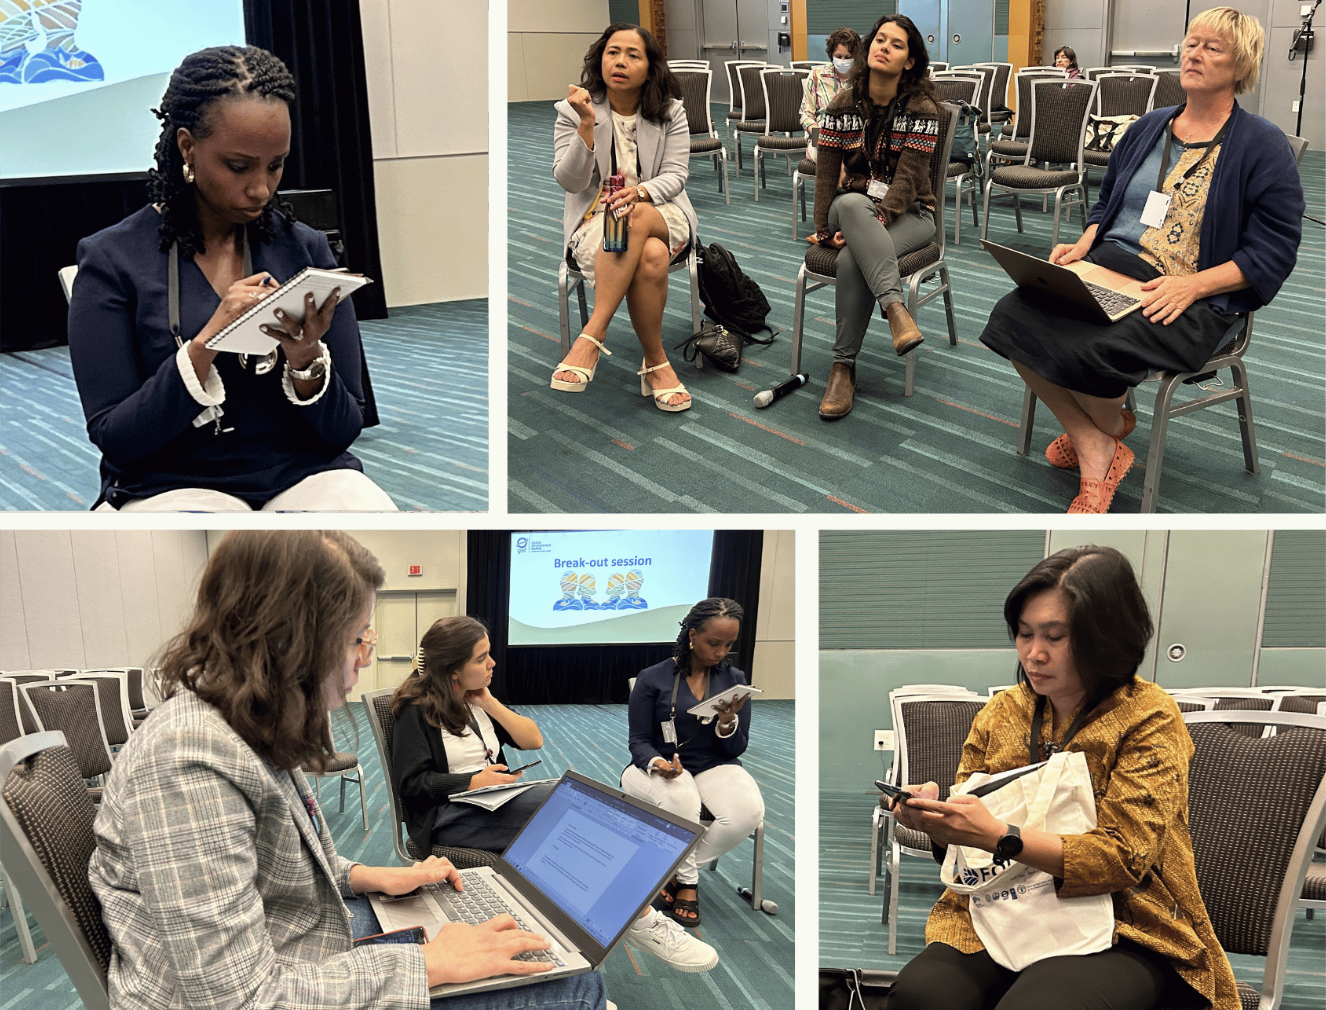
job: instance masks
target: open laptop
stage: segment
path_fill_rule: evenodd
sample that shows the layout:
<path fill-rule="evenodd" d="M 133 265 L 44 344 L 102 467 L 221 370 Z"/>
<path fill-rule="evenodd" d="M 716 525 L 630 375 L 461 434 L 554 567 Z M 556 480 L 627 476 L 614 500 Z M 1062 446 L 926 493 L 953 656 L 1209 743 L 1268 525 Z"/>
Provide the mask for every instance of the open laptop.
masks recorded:
<path fill-rule="evenodd" d="M 554 969 L 531 976 L 506 975 L 468 983 L 445 984 L 431 988 L 430 996 L 445 996 L 509 988 L 596 969 L 698 841 L 705 828 L 568 770 L 494 866 L 461 870 L 465 892 L 457 894 L 449 883 L 430 887 L 418 896 L 402 900 L 369 894 L 383 932 L 422 926 L 430 940 L 448 921 L 480 922 L 509 911 L 523 927 L 550 940 L 553 950 L 522 955 L 523 959 L 553 960 Z M 462 909 L 459 905 L 484 891 L 492 892 L 477 909 Z"/>
<path fill-rule="evenodd" d="M 982 239 L 981 244 L 1003 268 L 1012 280 L 1021 287 L 1050 292 L 1082 308 L 1101 322 L 1115 322 L 1141 307 L 1141 281 L 1093 263 L 1081 261 L 1061 266 L 1011 248 Z"/>

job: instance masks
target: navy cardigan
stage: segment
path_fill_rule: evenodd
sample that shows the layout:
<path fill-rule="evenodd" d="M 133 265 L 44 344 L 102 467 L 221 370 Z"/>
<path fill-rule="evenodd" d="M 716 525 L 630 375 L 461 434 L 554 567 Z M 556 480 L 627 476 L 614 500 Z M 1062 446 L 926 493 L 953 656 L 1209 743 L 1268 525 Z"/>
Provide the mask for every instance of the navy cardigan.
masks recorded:
<path fill-rule="evenodd" d="M 722 738 L 716 733 L 717 721 L 702 725 L 696 716 L 689 715 L 685 711 L 699 702 L 692 694 L 683 675 L 678 686 L 676 702 L 676 727 L 680 748 L 666 742 L 662 735 L 662 724 L 670 714 L 675 661 L 670 658 L 640 672 L 628 703 L 629 743 L 633 764 L 645 771 L 650 760 L 660 756 L 671 762 L 674 753 L 679 753 L 684 770 L 696 774 L 723 763 L 741 764 L 738 758 L 747 749 L 751 716 L 751 704 L 748 700 L 738 714 L 738 726 L 730 737 Z M 725 662 L 711 669 L 708 692 L 711 697 L 734 686 L 748 684 L 745 673 Z"/>
<path fill-rule="evenodd" d="M 1245 111 L 1236 102 L 1228 124 L 1210 186 L 1200 237 L 1198 271 L 1234 261 L 1252 287 L 1205 299 L 1217 312 L 1228 313 L 1253 311 L 1270 302 L 1295 267 L 1305 203 L 1297 164 L 1284 132 L 1270 121 Z M 1132 124 L 1111 154 L 1099 197 L 1088 218 L 1088 224 L 1099 224 L 1095 244 L 1099 244 L 1122 206 L 1127 185 L 1162 133 L 1177 107 L 1155 110 Z"/>
<path fill-rule="evenodd" d="M 239 355 L 222 352 L 214 360 L 225 391 L 220 422 L 194 426 L 193 420 L 206 409 L 189 393 L 176 362 L 177 347 L 168 327 L 167 253 L 160 249 L 160 214 L 149 205 L 119 223 L 80 241 L 77 252 L 78 270 L 68 315 L 69 350 L 90 439 L 101 452 L 101 497 L 118 508 L 130 500 L 185 487 L 214 489 L 239 497 L 255 508 L 314 472 L 363 466 L 348 450 L 364 425 L 359 336 L 351 301 L 340 303 L 324 341 L 334 365 L 326 391 L 319 401 L 300 407 L 288 401 L 281 384 L 284 360 L 262 377 L 239 367 Z M 251 248 L 254 273 L 266 271 L 283 283 L 305 266 L 336 267 L 324 235 L 300 223 L 287 230 L 283 217 L 275 212 L 272 243 L 254 242 Z M 186 341 L 201 331 L 221 301 L 193 259 L 180 257 L 180 328 Z"/>

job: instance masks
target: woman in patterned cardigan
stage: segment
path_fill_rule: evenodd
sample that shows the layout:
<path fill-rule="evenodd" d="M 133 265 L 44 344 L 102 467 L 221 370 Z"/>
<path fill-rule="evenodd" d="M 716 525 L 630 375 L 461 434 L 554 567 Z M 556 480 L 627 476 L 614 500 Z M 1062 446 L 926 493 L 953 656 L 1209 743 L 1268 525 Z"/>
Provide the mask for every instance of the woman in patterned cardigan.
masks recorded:
<path fill-rule="evenodd" d="M 904 355 L 924 340 L 904 305 L 898 262 L 901 257 L 930 243 L 935 233 L 929 162 L 938 140 L 938 112 L 927 74 L 929 59 L 919 31 L 906 15 L 886 15 L 877 21 L 856 55 L 849 87 L 833 98 L 821 122 L 818 144 L 815 210 L 816 234 L 810 239 L 838 249 L 834 361 L 819 415 L 827 420 L 843 417 L 852 409 L 856 380 L 854 364 L 875 304 L 889 323 L 895 353 Z"/>

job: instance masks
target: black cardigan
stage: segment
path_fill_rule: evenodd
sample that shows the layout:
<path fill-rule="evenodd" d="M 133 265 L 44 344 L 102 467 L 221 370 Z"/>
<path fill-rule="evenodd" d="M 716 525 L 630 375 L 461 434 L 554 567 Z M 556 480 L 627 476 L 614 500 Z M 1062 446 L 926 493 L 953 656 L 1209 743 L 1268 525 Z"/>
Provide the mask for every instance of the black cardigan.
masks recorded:
<path fill-rule="evenodd" d="M 393 785 L 400 800 L 409 838 L 426 854 L 430 851 L 432 830 L 439 810 L 449 802 L 448 795 L 467 790 L 472 774 L 450 773 L 440 730 L 427 724 L 418 705 L 412 703 L 406 706 L 395 720 L 391 748 L 391 772 Z M 500 743 L 494 763 L 505 764 L 506 760 L 500 745 L 515 743 L 506 730 L 496 719 L 491 721 Z"/>

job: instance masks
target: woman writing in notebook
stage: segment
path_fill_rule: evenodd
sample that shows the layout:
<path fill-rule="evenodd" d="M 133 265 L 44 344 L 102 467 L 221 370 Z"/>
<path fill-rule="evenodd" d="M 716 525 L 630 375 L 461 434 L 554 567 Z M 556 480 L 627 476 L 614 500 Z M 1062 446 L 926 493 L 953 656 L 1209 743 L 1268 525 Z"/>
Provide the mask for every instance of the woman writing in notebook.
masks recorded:
<path fill-rule="evenodd" d="M 751 711 L 744 695 L 719 705 L 715 717 L 690 715 L 687 711 L 706 699 L 748 683 L 746 675 L 725 660 L 739 636 L 743 610 L 734 600 L 713 597 L 699 602 L 686 614 L 671 658 L 639 672 L 628 706 L 631 764 L 622 773 L 622 790 L 688 819 L 699 820 L 702 804 L 714 817 L 697 846 L 679 868 L 662 896 L 674 919 L 687 927 L 700 925 L 698 898 L 699 868 L 737 846 L 764 818 L 764 804 L 758 785 L 738 760 L 748 746 Z"/>
<path fill-rule="evenodd" d="M 1116 549 L 1089 545 L 1064 549 L 1038 563 L 1008 594 L 1003 614 L 1018 657 L 1017 686 L 997 693 L 974 719 L 955 779 L 960 784 L 977 772 L 997 774 L 1046 760 L 1057 751 L 1081 752 L 1090 781 L 1078 785 L 1095 797 L 1094 827 L 1084 833 L 1060 835 L 996 818 L 980 797 L 955 793 L 941 803 L 936 782 L 905 786 L 912 798 L 886 802 L 901 825 L 928 835 L 939 860 L 953 844 L 994 854 L 995 865 L 1016 862 L 1049 875 L 1016 888 L 1026 900 L 991 914 L 989 902 L 947 889 L 928 917 L 925 949 L 903 968 L 890 995 L 889 1009 L 1002 1010 L 1139 1010 L 1238 1009 L 1234 976 L 1202 903 L 1187 826 L 1188 770 L 1194 748 L 1177 705 L 1161 687 L 1136 675 L 1154 630 L 1146 602 L 1128 560 Z M 1039 927 L 1058 900 L 1109 894 L 1113 902 L 1073 910 L 1074 928 Z M 1027 963 L 1016 971 L 1006 962 Z"/>
<path fill-rule="evenodd" d="M 1265 33 L 1256 18 L 1223 6 L 1195 16 L 1182 45 L 1180 82 L 1188 99 L 1183 106 L 1155 110 L 1135 122 L 1114 148 L 1085 232 L 1075 243 L 1056 245 L 1048 259 L 1057 265 L 1086 260 L 1141 282 L 1141 308 L 1112 323 L 1100 323 L 1068 308 L 1054 296 L 1020 288 L 998 301 L 980 340 L 1012 363 L 1025 384 L 1049 407 L 1065 431 L 1044 452 L 1054 467 L 1080 470 L 1079 487 L 1068 513 L 1104 513 L 1135 455 L 1122 441 L 1133 431 L 1137 418 L 1123 406 L 1128 392 L 1155 371 L 1196 372 L 1231 338 L 1238 314 L 1251 312 L 1270 302 L 1295 265 L 1305 203 L 1296 161 L 1281 129 L 1242 109 L 1234 99 L 1256 87 Z"/>
<path fill-rule="evenodd" d="M 306 266 L 336 267 L 324 235 L 294 221 L 276 192 L 290 148 L 294 80 L 280 60 L 260 48 L 220 47 L 191 54 L 173 74 L 157 113 L 163 124 L 148 188 L 153 202 L 116 225 L 81 241 L 68 321 L 70 354 L 91 440 L 102 452 L 99 508 L 131 511 L 396 510 L 392 500 L 362 472 L 362 464 L 348 450 L 364 425 L 359 339 L 352 305 L 338 305 L 338 288 L 318 306 L 311 295 L 305 301 L 302 323 L 281 312 L 268 313 L 261 328 L 280 345 L 264 358 L 211 350 L 206 342 Z"/>
<path fill-rule="evenodd" d="M 545 938 L 519 929 L 508 914 L 477 926 L 449 923 L 425 943 L 352 946 L 355 936 L 380 932 L 365 891 L 398 895 L 429 884 L 462 887 L 454 865 L 433 857 L 406 867 L 371 867 L 338 856 L 329 827 L 302 768 L 325 769 L 334 754 L 328 709 L 340 708 L 372 656 L 374 595 L 386 577 L 375 557 L 343 532 L 241 531 L 229 534 L 213 552 L 201 579 L 193 617 L 160 658 L 164 700 L 116 758 L 94 826 L 96 846 L 87 872 L 112 944 L 107 982 L 112 1010 L 145 1010 L 166 1007 L 311 1010 L 315 1008 L 426 1007 L 430 986 L 548 970 L 545 964 L 512 959 L 523 952 L 549 949 Z M 601 1010 L 605 1000 L 601 975 L 588 973 L 529 986 L 530 1007 Z M 451 1010 L 494 1010 L 510 1004 L 499 995 L 454 996 L 436 1004 Z"/>
<path fill-rule="evenodd" d="M 567 99 L 557 103 L 552 174 L 566 192 L 563 223 L 567 258 L 595 291 L 592 316 L 552 376 L 551 389 L 572 393 L 582 392 L 593 379 L 601 356 L 612 353 L 606 346 L 608 326 L 624 299 L 643 354 L 639 372 L 642 395 L 652 397 L 657 408 L 670 413 L 689 409 L 692 401 L 668 361 L 662 342 L 662 317 L 667 298 L 669 264 L 695 241 L 697 221 L 684 187 L 688 177 L 689 131 L 679 88 L 658 42 L 647 30 L 629 23 L 609 25 L 586 54 L 579 86 L 570 85 Z M 606 251 L 604 241 L 606 215 L 613 215 L 628 224 L 625 250 Z M 613 175 L 623 175 L 626 185 L 610 194 L 606 185 Z"/>

